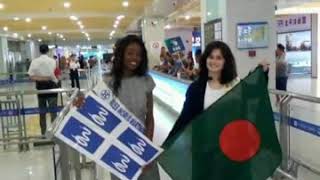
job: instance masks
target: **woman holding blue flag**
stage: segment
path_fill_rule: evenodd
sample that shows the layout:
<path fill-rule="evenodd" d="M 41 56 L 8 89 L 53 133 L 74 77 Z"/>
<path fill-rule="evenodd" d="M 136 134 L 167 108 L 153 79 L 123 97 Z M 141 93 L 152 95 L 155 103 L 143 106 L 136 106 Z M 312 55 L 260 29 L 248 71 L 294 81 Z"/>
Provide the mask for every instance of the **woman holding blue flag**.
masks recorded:
<path fill-rule="evenodd" d="M 155 86 L 154 82 L 150 75 L 148 75 L 148 62 L 147 51 L 141 38 L 135 35 L 128 35 L 116 43 L 116 47 L 114 53 L 113 67 L 111 73 L 111 75 L 104 78 L 104 82 L 113 92 L 113 93 L 128 110 L 135 115 L 144 127 L 144 135 L 152 141 L 153 137 L 154 129 L 153 102 L 153 96 L 152 92 Z M 156 163 L 152 163 L 144 168 L 139 180 L 160 180 L 159 172 Z M 118 180 L 119 178 L 112 174 L 111 177 L 112 180 Z M 79 103 L 75 105 L 79 107 Z"/>

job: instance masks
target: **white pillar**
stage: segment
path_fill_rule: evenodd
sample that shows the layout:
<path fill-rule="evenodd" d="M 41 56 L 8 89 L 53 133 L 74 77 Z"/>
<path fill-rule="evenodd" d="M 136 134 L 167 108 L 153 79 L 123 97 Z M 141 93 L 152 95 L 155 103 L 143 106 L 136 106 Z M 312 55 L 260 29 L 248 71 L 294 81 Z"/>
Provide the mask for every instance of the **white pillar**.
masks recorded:
<path fill-rule="evenodd" d="M 154 65 L 158 65 L 160 62 L 160 57 L 159 59 L 161 46 L 164 46 L 165 30 L 164 31 L 165 23 L 165 22 L 163 18 L 162 18 L 145 17 L 141 22 L 143 39 L 145 43 L 145 45 L 148 51 L 149 62 L 149 66 L 151 69 Z"/>
<path fill-rule="evenodd" d="M 319 70 L 319 66 L 320 66 L 318 62 L 319 58 L 318 57 L 320 52 L 318 48 L 319 48 L 318 44 L 320 36 L 318 34 L 319 27 L 318 18 L 318 14 L 312 14 L 312 19 L 311 17 L 312 24 L 311 29 L 312 27 L 311 34 L 312 32 L 311 36 L 312 40 L 311 39 L 312 47 L 311 61 L 311 70 L 312 74 L 311 77 L 314 78 L 318 78 L 320 77 L 318 73 L 319 73 L 318 68 Z"/>
<path fill-rule="evenodd" d="M 8 42 L 6 37 L 1 37 L 0 35 L 0 73 L 7 73 L 7 69 L 8 53 Z M 0 75 L 0 79 L 5 79 L 6 77 L 4 75 Z"/>
<path fill-rule="evenodd" d="M 275 85 L 275 53 L 276 41 L 275 18 L 275 0 L 254 0 L 256 1 L 248 0 L 203 0 L 202 4 L 206 3 L 206 6 L 201 6 L 202 15 L 206 15 L 208 21 L 219 18 L 223 19 L 222 20 L 222 35 L 223 41 L 227 43 L 230 47 L 236 59 L 239 76 L 242 78 L 246 76 L 250 70 L 257 66 L 258 63 L 264 59 L 267 59 L 271 64 L 269 76 L 269 84 L 272 89 Z M 238 23 L 247 23 L 250 22 L 268 22 L 268 37 L 269 39 L 267 48 L 263 48 L 251 49 L 256 51 L 256 56 L 252 58 L 248 56 L 248 50 L 241 50 L 237 48 L 237 33 L 236 28 Z"/>

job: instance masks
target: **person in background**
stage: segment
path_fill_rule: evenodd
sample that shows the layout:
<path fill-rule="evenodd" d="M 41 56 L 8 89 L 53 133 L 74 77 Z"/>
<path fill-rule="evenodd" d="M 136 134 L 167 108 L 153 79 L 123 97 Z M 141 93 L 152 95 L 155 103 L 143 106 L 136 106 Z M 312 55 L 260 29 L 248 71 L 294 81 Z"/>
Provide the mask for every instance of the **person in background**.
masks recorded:
<path fill-rule="evenodd" d="M 55 75 L 54 72 L 56 68 L 56 61 L 48 56 L 47 53 L 49 52 L 49 48 L 47 44 L 43 44 L 41 45 L 40 46 L 40 51 L 41 55 L 40 57 L 33 60 L 32 60 L 28 73 L 31 80 L 35 81 L 37 90 L 45 90 L 58 88 L 58 80 Z M 41 135 L 45 135 L 46 130 L 47 126 L 46 121 L 46 112 L 48 112 L 48 109 L 55 108 L 57 105 L 57 93 L 53 93 L 51 94 L 39 94 L 38 97 L 38 101 L 40 112 L 40 121 Z M 52 120 L 53 122 L 56 117 L 56 113 L 51 113 L 51 122 Z"/>
<path fill-rule="evenodd" d="M 183 63 L 179 56 L 179 53 L 176 53 L 172 55 L 174 63 L 173 67 L 170 69 L 169 74 L 171 74 L 173 76 L 180 78 L 179 74 L 181 73 L 183 65 Z"/>
<path fill-rule="evenodd" d="M 79 58 L 80 69 L 85 69 L 85 63 L 84 56 L 82 55 L 80 55 Z"/>
<path fill-rule="evenodd" d="M 75 87 L 75 83 L 76 83 L 76 87 L 79 89 L 80 89 L 79 74 L 78 70 L 80 67 L 79 61 L 78 63 L 76 60 L 76 55 L 74 54 L 72 54 L 69 59 L 70 59 L 69 65 L 70 73 L 71 85 L 73 89 Z"/>
<path fill-rule="evenodd" d="M 278 44 L 277 46 L 276 53 L 276 89 L 279 90 L 285 91 L 287 90 L 287 86 L 288 74 L 289 74 L 288 69 L 288 64 L 286 60 L 285 48 L 282 44 Z M 280 96 L 276 95 L 277 100 L 277 104 L 278 104 L 280 100 Z"/>
<path fill-rule="evenodd" d="M 194 61 L 192 56 L 192 52 L 190 51 L 188 54 L 186 61 L 184 62 L 183 71 L 182 70 L 183 74 L 183 77 L 187 79 L 192 80 L 194 79 L 193 73 L 194 65 Z"/>
<path fill-rule="evenodd" d="M 201 55 L 201 51 L 199 48 L 197 51 L 196 49 L 195 58 L 195 63 L 193 71 L 193 75 L 196 77 L 198 77 L 200 72 L 200 63 Z"/>

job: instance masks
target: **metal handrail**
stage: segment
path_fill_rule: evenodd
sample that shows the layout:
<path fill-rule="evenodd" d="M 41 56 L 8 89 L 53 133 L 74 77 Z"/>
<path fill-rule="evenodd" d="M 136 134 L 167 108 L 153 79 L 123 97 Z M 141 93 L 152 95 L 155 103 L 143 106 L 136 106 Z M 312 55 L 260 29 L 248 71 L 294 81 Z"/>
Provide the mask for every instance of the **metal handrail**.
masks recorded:
<path fill-rule="evenodd" d="M 294 158 L 290 157 L 290 130 L 289 119 L 290 115 L 289 110 L 289 105 L 291 101 L 295 99 L 314 103 L 320 103 L 320 98 L 318 97 L 310 96 L 292 92 L 271 89 L 268 91 L 272 94 L 277 95 L 281 97 L 280 104 L 280 128 L 279 135 L 280 143 L 282 147 L 283 156 L 283 160 L 281 166 L 278 170 L 279 173 L 284 176 L 289 177 L 287 178 L 292 179 L 293 178 L 286 176 L 289 175 L 295 178 L 295 177 L 299 176 L 298 175 L 297 169 L 293 169 L 292 167 L 294 167 L 292 163 L 298 166 L 300 166 L 304 167 L 308 169 L 312 172 L 318 175 L 320 171 L 315 169 L 311 167 L 305 163 Z"/>
<path fill-rule="evenodd" d="M 283 96 L 289 96 L 295 99 L 303 100 L 306 101 L 316 103 L 320 103 L 320 98 L 318 97 L 313 96 L 305 95 L 298 93 L 286 91 L 277 90 L 273 89 L 269 89 L 269 91 L 271 94 Z"/>

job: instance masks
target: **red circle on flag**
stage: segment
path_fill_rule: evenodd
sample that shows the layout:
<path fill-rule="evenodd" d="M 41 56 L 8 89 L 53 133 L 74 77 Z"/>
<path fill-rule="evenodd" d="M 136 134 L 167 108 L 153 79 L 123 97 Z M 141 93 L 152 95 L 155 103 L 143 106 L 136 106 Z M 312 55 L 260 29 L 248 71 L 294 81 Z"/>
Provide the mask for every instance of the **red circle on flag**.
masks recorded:
<path fill-rule="evenodd" d="M 258 151 L 260 148 L 261 143 L 261 139 L 260 134 L 254 124 L 247 120 L 236 120 L 226 125 L 222 131 L 219 138 L 220 142 L 220 147 L 222 151 L 230 160 L 238 162 L 243 162 L 249 160 L 256 155 Z"/>

